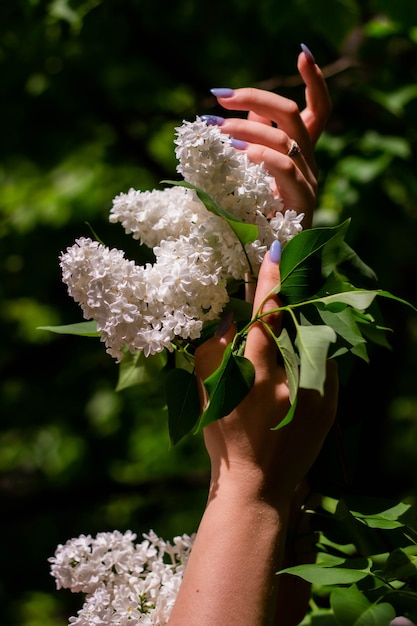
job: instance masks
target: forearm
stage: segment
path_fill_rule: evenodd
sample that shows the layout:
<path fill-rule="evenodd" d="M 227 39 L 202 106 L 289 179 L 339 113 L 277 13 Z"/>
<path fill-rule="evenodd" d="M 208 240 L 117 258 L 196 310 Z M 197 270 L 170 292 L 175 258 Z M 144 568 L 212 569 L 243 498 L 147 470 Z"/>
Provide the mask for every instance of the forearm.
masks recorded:
<path fill-rule="evenodd" d="M 175 606 L 168 624 L 174 626 L 265 626 L 272 623 L 278 582 L 276 572 L 280 567 L 283 557 L 288 513 L 286 504 L 280 506 L 263 500 L 257 491 L 247 486 L 240 489 L 238 485 L 221 483 L 210 496 L 197 535 Z"/>

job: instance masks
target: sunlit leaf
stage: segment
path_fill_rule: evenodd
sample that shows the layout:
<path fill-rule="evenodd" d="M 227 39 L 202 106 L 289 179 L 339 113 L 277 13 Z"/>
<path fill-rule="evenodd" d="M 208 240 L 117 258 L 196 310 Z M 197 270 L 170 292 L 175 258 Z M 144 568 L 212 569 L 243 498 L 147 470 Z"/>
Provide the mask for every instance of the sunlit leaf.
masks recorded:
<path fill-rule="evenodd" d="M 330 603 L 336 618 L 340 626 L 389 626 L 389 622 L 395 617 L 395 610 L 388 602 L 376 603 L 371 603 L 361 592 L 354 588 L 341 588 L 333 591 L 330 597 Z"/>
<path fill-rule="evenodd" d="M 318 297 L 317 300 L 321 302 L 327 306 L 334 303 L 342 303 L 351 306 L 360 310 L 366 310 L 372 303 L 376 296 L 385 294 L 381 291 L 377 290 L 356 290 L 354 291 L 348 291 L 340 293 L 337 293 L 322 297 Z"/>
<path fill-rule="evenodd" d="M 336 334 L 334 330 L 328 326 L 321 325 L 307 326 L 301 325 L 297 327 L 297 336 L 295 341 L 300 357 L 300 387 L 308 389 L 314 389 L 323 394 L 324 390 L 324 384 L 326 377 L 326 362 L 328 355 L 329 345 L 336 341 Z"/>
<path fill-rule="evenodd" d="M 332 327 L 338 335 L 355 348 L 355 354 L 368 362 L 368 358 L 365 344 L 366 342 L 356 322 L 351 309 L 344 307 L 341 311 L 335 312 L 318 308 L 319 314 L 324 323 Z"/>
<path fill-rule="evenodd" d="M 367 559 L 352 559 L 334 558 L 333 561 L 318 563 L 298 565 L 280 570 L 278 574 L 286 573 L 300 577 L 308 582 L 317 585 L 342 585 L 355 583 L 369 575 L 371 562 Z"/>
<path fill-rule="evenodd" d="M 355 496 L 344 497 L 345 504 L 351 514 L 371 528 L 382 529 L 386 530 L 391 529 L 398 528 L 406 524 L 416 525 L 417 515 L 417 508 L 406 502 L 398 501 L 382 498 L 374 498 Z"/>
<path fill-rule="evenodd" d="M 120 391 L 131 386 L 143 384 L 151 381 L 153 378 L 158 376 L 167 363 L 167 355 L 165 351 L 145 357 L 142 351 L 138 351 L 132 354 L 129 350 L 122 360 L 119 365 L 119 374 L 116 391 Z"/>
<path fill-rule="evenodd" d="M 41 326 L 37 328 L 40 330 L 45 330 L 56 333 L 61 334 L 67 334 L 83 336 L 98 337 L 101 335 L 97 330 L 97 325 L 95 321 L 87 321 L 85 322 L 77 323 L 65 325 L 49 326 Z"/>
<path fill-rule="evenodd" d="M 288 332 L 284 327 L 278 337 L 274 337 L 283 359 L 288 381 L 290 401 L 292 404 L 296 397 L 299 386 L 299 360 L 293 345 L 289 336 Z"/>

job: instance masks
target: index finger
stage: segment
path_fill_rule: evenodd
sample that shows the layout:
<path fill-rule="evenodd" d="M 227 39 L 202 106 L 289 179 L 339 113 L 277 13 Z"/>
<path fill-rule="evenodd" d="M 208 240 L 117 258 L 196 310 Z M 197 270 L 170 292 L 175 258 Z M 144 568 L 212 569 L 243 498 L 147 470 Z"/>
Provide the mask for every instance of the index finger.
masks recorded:
<path fill-rule="evenodd" d="M 312 147 L 310 138 L 303 121 L 298 106 L 294 101 L 272 92 L 262 90 L 252 87 L 234 89 L 232 93 L 225 96 L 217 96 L 221 106 L 228 110 L 250 111 L 250 120 L 265 122 L 268 120 L 274 123 L 291 138 L 296 140 L 308 160 L 312 158 Z"/>

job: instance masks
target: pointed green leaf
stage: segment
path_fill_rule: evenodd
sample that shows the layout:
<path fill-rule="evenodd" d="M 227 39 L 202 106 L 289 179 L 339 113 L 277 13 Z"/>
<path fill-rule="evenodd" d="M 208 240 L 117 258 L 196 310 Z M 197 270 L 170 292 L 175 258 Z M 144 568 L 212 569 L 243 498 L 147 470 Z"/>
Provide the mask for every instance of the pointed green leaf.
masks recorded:
<path fill-rule="evenodd" d="M 363 360 L 368 361 L 367 351 L 365 346 L 366 342 L 356 322 L 351 309 L 346 307 L 340 311 L 336 312 L 333 312 L 327 309 L 322 309 L 318 307 L 319 314 L 325 324 L 333 328 L 335 332 L 353 347 L 352 353 L 353 352 Z"/>
<path fill-rule="evenodd" d="M 378 603 L 371 603 L 361 592 L 354 588 L 341 588 L 333 591 L 330 597 L 330 604 L 336 618 L 340 626 L 389 626 L 390 621 L 395 617 L 396 613 L 393 607 L 388 602 Z"/>
<path fill-rule="evenodd" d="M 335 589 L 331 594 L 330 599 L 331 607 L 339 625 L 342 626 L 352 626 L 360 616 L 372 606 L 371 602 L 360 591 L 353 587 Z"/>
<path fill-rule="evenodd" d="M 283 250 L 280 263 L 281 279 L 283 283 L 287 281 L 296 268 L 304 264 L 312 256 L 318 253 L 327 244 L 333 239 L 342 240 L 351 220 L 347 220 L 340 225 L 333 227 L 329 227 L 313 228 L 301 231 L 287 243 Z"/>
<path fill-rule="evenodd" d="M 376 296 L 383 295 L 383 292 L 379 290 L 356 290 L 338 293 L 316 298 L 316 300 L 321 302 L 327 306 L 336 303 L 341 303 L 346 304 L 360 310 L 366 310 L 372 303 Z"/>
<path fill-rule="evenodd" d="M 168 412 L 169 432 L 171 443 L 173 446 L 192 430 L 199 417 L 200 411 L 200 406 L 196 376 L 181 368 L 175 368 L 169 372 L 166 382 L 166 392 Z"/>
<path fill-rule="evenodd" d="M 290 405 L 289 409 L 283 420 L 280 421 L 276 426 L 271 429 L 273 430 L 278 430 L 282 428 L 288 424 L 292 421 L 294 417 L 297 404 L 297 396 L 296 396 Z"/>
<path fill-rule="evenodd" d="M 165 351 L 145 357 L 142 351 L 136 351 L 133 355 L 129 350 L 119 364 L 119 375 L 116 387 L 116 391 L 120 391 L 131 386 L 143 384 L 150 382 L 153 378 L 158 376 L 167 363 L 167 355 Z"/>
<path fill-rule="evenodd" d="M 288 333 L 284 327 L 278 337 L 274 336 L 275 341 L 279 349 L 283 359 L 288 381 L 289 389 L 290 402 L 293 403 L 297 394 L 299 386 L 299 360 Z"/>
<path fill-rule="evenodd" d="M 232 344 L 229 344 L 226 349 L 220 367 L 209 377 L 204 382 L 208 394 L 209 400 L 198 426 L 199 430 L 210 423 L 227 415 L 241 402 L 253 386 L 255 374 L 253 365 L 249 360 L 244 357 L 233 354 L 232 349 Z"/>
<path fill-rule="evenodd" d="M 295 342 L 300 356 L 300 387 L 319 391 L 321 395 L 324 393 L 324 384 L 326 376 L 326 362 L 328 355 L 329 345 L 336 341 L 336 334 L 334 330 L 328 326 L 320 325 L 309 326 L 299 325 L 297 328 L 297 334 Z"/>
<path fill-rule="evenodd" d="M 344 497 L 345 506 L 354 517 L 358 519 L 371 528 L 388 530 L 398 528 L 405 525 L 417 529 L 417 507 L 405 502 L 382 498 L 374 498 L 355 496 Z"/>
<path fill-rule="evenodd" d="M 67 334 L 83 336 L 98 337 L 101 335 L 97 330 L 97 325 L 95 321 L 87 321 L 85 322 L 77 323 L 65 325 L 53 326 L 42 326 L 37 328 L 41 330 L 46 330 L 52 332 L 60 334 Z"/>
<path fill-rule="evenodd" d="M 349 220 L 347 220 L 336 227 L 314 228 L 300 232 L 291 240 L 287 243 L 283 250 L 280 265 L 281 279 L 282 283 L 281 292 L 288 302 L 293 303 L 308 299 L 319 290 L 323 281 L 322 272 L 322 262 L 321 255 L 326 245 L 328 251 L 339 248 L 349 224 Z M 333 242 L 333 248 L 329 245 Z"/>
<path fill-rule="evenodd" d="M 355 583 L 369 575 L 371 562 L 367 559 L 350 559 L 334 558 L 332 561 L 319 563 L 298 565 L 280 570 L 278 574 L 286 573 L 300 577 L 308 582 L 319 586 L 328 585 L 338 585 Z"/>

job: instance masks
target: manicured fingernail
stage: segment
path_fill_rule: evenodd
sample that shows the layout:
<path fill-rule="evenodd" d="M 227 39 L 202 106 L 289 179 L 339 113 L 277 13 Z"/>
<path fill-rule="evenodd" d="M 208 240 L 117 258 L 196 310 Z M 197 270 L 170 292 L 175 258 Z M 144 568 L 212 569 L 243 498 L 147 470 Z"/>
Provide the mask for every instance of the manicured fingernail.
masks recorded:
<path fill-rule="evenodd" d="M 301 47 L 301 48 L 305 55 L 307 60 L 310 64 L 315 65 L 316 63 L 315 59 L 312 53 L 308 47 L 304 44 L 302 42 Z"/>
<path fill-rule="evenodd" d="M 248 143 L 244 141 L 232 138 L 231 137 L 230 142 L 231 146 L 239 150 L 243 150 L 247 148 L 248 147 Z"/>
<path fill-rule="evenodd" d="M 223 117 L 214 115 L 203 115 L 199 118 L 203 121 L 207 123 L 207 125 L 216 125 L 221 126 L 224 122 L 225 121 Z"/>
<path fill-rule="evenodd" d="M 229 88 L 214 88 L 210 90 L 211 92 L 215 97 L 226 98 L 233 96 L 234 92 L 234 90 Z"/>
<path fill-rule="evenodd" d="M 229 312 L 225 314 L 225 315 L 220 322 L 214 333 L 215 337 L 219 338 L 223 336 L 227 333 L 231 326 L 233 322 L 233 311 L 229 311 Z"/>
<path fill-rule="evenodd" d="M 281 258 L 281 251 L 282 249 L 281 244 L 279 240 L 274 240 L 271 245 L 269 253 L 270 259 L 271 262 L 275 263 L 279 263 L 279 262 Z"/>

